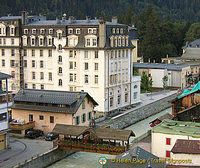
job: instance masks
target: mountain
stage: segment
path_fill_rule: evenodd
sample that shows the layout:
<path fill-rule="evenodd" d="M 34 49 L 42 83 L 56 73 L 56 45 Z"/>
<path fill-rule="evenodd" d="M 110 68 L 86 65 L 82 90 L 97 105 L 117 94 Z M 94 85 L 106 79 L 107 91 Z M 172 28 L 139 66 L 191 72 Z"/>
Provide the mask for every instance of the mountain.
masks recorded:
<path fill-rule="evenodd" d="M 38 13 L 46 14 L 48 18 L 54 18 L 58 16 L 62 16 L 63 13 L 74 16 L 77 18 L 82 18 L 87 15 L 91 17 L 100 16 L 106 17 L 108 18 L 122 14 L 129 8 L 133 9 L 134 12 L 138 14 L 142 11 L 150 4 L 154 7 L 160 16 L 165 17 L 169 15 L 173 21 L 186 21 L 195 22 L 200 21 L 200 0 L 8 0 L 1 0 L 0 15 L 6 15 L 10 13 L 14 15 L 18 15 L 21 11 L 25 10 L 29 12 L 29 14 L 40 14 Z"/>

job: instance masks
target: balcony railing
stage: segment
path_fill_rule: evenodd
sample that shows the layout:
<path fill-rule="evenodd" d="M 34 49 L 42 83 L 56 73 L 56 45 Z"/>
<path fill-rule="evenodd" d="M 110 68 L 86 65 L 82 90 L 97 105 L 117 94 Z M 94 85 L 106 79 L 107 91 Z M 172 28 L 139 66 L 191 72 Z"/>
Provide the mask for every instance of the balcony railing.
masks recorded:
<path fill-rule="evenodd" d="M 14 123 L 9 123 L 9 129 L 14 130 L 26 130 L 31 129 L 35 127 L 35 121 L 31 121 L 33 122 L 24 123 L 26 124 Z"/>
<path fill-rule="evenodd" d="M 58 147 L 61 149 L 69 150 L 82 151 L 90 152 L 99 153 L 107 154 L 118 155 L 126 151 L 124 150 L 128 150 L 129 147 L 121 146 L 115 143 L 103 142 L 100 143 L 90 142 L 85 143 L 81 140 L 59 140 L 58 143 Z"/>

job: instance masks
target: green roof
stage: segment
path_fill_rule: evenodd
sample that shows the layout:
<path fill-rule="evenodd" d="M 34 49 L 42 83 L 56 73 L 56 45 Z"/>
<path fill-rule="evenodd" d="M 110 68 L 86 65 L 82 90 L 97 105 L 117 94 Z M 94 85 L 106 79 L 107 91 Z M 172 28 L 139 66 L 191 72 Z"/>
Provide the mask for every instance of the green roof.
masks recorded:
<path fill-rule="evenodd" d="M 200 123 L 189 122 L 179 121 L 175 121 L 167 119 L 165 120 L 164 120 L 159 124 L 156 126 L 152 128 L 152 133 L 159 133 L 168 134 L 177 135 L 190 136 L 194 138 L 200 138 Z"/>
<path fill-rule="evenodd" d="M 182 94 L 179 96 L 177 97 L 179 98 L 184 97 L 184 96 L 194 92 L 198 90 L 200 90 L 200 80 L 194 87 L 191 91 L 187 90 L 184 90 Z"/>

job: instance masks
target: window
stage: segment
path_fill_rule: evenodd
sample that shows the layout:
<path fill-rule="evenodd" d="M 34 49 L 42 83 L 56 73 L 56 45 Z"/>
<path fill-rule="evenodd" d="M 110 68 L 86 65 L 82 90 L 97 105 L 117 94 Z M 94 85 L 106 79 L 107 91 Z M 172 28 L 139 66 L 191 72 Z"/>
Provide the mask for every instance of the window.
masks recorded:
<path fill-rule="evenodd" d="M 74 74 L 74 82 L 76 82 L 76 74 Z"/>
<path fill-rule="evenodd" d="M 32 78 L 33 80 L 36 79 L 35 74 L 35 72 L 32 72 Z"/>
<path fill-rule="evenodd" d="M 128 100 L 128 93 L 125 93 L 125 102 L 129 101 Z"/>
<path fill-rule="evenodd" d="M 5 65 L 5 60 L 2 60 L 2 67 L 6 66 Z"/>
<path fill-rule="evenodd" d="M 44 56 L 43 55 L 43 50 L 40 50 L 40 57 Z"/>
<path fill-rule="evenodd" d="M 28 34 L 28 29 L 24 29 L 24 34 Z"/>
<path fill-rule="evenodd" d="M 114 106 L 113 105 L 113 97 L 111 97 L 110 100 L 110 107 Z"/>
<path fill-rule="evenodd" d="M 29 114 L 29 122 L 33 121 L 33 115 L 31 114 Z"/>
<path fill-rule="evenodd" d="M 80 124 L 80 116 L 76 116 L 75 124 L 78 125 Z"/>
<path fill-rule="evenodd" d="M 42 46 L 43 44 L 43 38 L 40 38 L 39 41 L 39 45 Z"/>
<path fill-rule="evenodd" d="M 32 86 L 33 89 L 36 89 L 36 85 L 34 83 Z"/>
<path fill-rule="evenodd" d="M 32 60 L 32 67 L 36 67 L 35 60 Z"/>
<path fill-rule="evenodd" d="M 88 34 L 92 34 L 93 32 L 93 31 L 90 27 L 88 30 Z"/>
<path fill-rule="evenodd" d="M 49 72 L 49 81 L 52 81 L 52 74 L 53 73 Z"/>
<path fill-rule="evenodd" d="M 95 78 L 94 83 L 97 84 L 98 84 L 98 75 L 95 75 Z"/>
<path fill-rule="evenodd" d="M 68 34 L 73 34 L 73 29 L 68 29 Z"/>
<path fill-rule="evenodd" d="M 44 85 L 41 85 L 41 90 L 44 90 Z"/>
<path fill-rule="evenodd" d="M 49 29 L 49 34 L 53 35 L 51 34 L 53 34 L 53 29 Z"/>
<path fill-rule="evenodd" d="M 117 28 L 116 31 L 117 34 L 119 34 L 119 28 Z"/>
<path fill-rule="evenodd" d="M 95 57 L 97 60 L 98 56 L 98 51 L 95 51 Z"/>
<path fill-rule="evenodd" d="M 60 43 L 58 46 L 58 50 L 62 50 L 62 45 Z"/>
<path fill-rule="evenodd" d="M 134 92 L 134 99 L 137 99 L 137 92 Z"/>
<path fill-rule="evenodd" d="M 166 151 L 166 157 L 169 158 L 170 158 L 170 151 Z"/>
<path fill-rule="evenodd" d="M 32 57 L 35 57 L 35 50 L 32 50 Z"/>
<path fill-rule="evenodd" d="M 83 100 L 82 105 L 82 109 L 85 109 L 85 100 Z"/>
<path fill-rule="evenodd" d="M 40 34 L 44 34 L 45 33 L 45 29 L 41 29 L 40 32 Z"/>
<path fill-rule="evenodd" d="M 12 71 L 11 73 L 13 78 L 15 78 L 15 71 Z M 13 88 L 13 90 L 14 90 L 14 89 Z"/>
<path fill-rule="evenodd" d="M 15 66 L 15 60 L 10 60 L 10 66 L 13 67 Z"/>
<path fill-rule="evenodd" d="M 92 118 L 92 112 L 89 112 L 88 115 L 88 120 L 91 120 Z"/>
<path fill-rule="evenodd" d="M 40 61 L 40 68 L 44 68 L 44 62 L 42 61 Z"/>
<path fill-rule="evenodd" d="M 14 45 L 14 38 L 11 39 L 11 44 Z"/>
<path fill-rule="evenodd" d="M 70 74 L 69 78 L 70 77 L 69 81 L 72 82 L 73 82 L 73 74 L 71 72 Z"/>
<path fill-rule="evenodd" d="M 88 58 L 88 51 L 85 51 L 84 54 L 84 58 Z"/>
<path fill-rule="evenodd" d="M 69 69 L 73 69 L 73 62 L 69 62 Z"/>
<path fill-rule="evenodd" d="M 85 63 L 85 70 L 88 70 L 89 65 L 87 64 L 89 63 Z"/>
<path fill-rule="evenodd" d="M 39 118 L 39 120 L 44 120 L 44 116 L 40 115 Z"/>
<path fill-rule="evenodd" d="M 96 34 L 97 33 L 97 29 L 95 28 L 93 28 L 93 34 Z"/>
<path fill-rule="evenodd" d="M 50 116 L 50 123 L 54 123 L 54 116 Z"/>
<path fill-rule="evenodd" d="M 31 38 L 31 45 L 34 46 L 35 44 L 35 38 Z"/>
<path fill-rule="evenodd" d="M 25 89 L 28 89 L 28 85 L 29 84 L 25 83 Z"/>
<path fill-rule="evenodd" d="M 22 50 L 24 51 L 24 56 L 27 56 L 27 50 L 26 49 Z"/>
<path fill-rule="evenodd" d="M 86 116 L 85 112 L 82 116 L 82 122 L 83 124 L 86 120 Z"/>
<path fill-rule="evenodd" d="M 123 28 L 121 28 L 120 31 L 121 34 L 123 34 Z"/>
<path fill-rule="evenodd" d="M 62 79 L 59 79 L 59 84 L 57 85 L 62 86 Z"/>
<path fill-rule="evenodd" d="M 80 34 L 80 29 L 76 29 L 76 34 Z"/>
<path fill-rule="evenodd" d="M 121 102 L 121 95 L 118 95 L 118 104 L 122 103 Z"/>
<path fill-rule="evenodd" d="M 73 51 L 71 49 L 69 55 L 71 57 L 73 57 Z"/>
<path fill-rule="evenodd" d="M 62 57 L 63 56 L 59 55 L 58 60 L 59 63 L 63 62 L 62 61 Z"/>
<path fill-rule="evenodd" d="M 6 39 L 4 39 L 4 45 L 6 45 Z"/>
<path fill-rule="evenodd" d="M 0 46 L 2 43 L 2 39 L 0 37 Z"/>
<path fill-rule="evenodd" d="M 24 62 L 23 66 L 26 67 L 27 67 L 27 60 L 24 60 Z"/>
<path fill-rule="evenodd" d="M 36 29 L 32 29 L 32 34 L 36 34 Z"/>
<path fill-rule="evenodd" d="M 171 138 L 166 138 L 166 145 L 171 145 Z"/>
<path fill-rule="evenodd" d="M 62 74 L 62 68 L 60 66 L 58 70 L 59 72 L 57 73 Z"/>
<path fill-rule="evenodd" d="M 115 34 L 115 28 L 113 28 L 112 31 L 113 34 Z"/>
<path fill-rule="evenodd" d="M 2 49 L 2 56 L 5 56 L 5 51 L 6 50 Z"/>
<path fill-rule="evenodd" d="M 85 75 L 85 83 L 89 83 L 88 76 L 89 75 Z"/>
<path fill-rule="evenodd" d="M 15 50 L 13 49 L 11 49 L 11 56 L 15 56 Z"/>
<path fill-rule="evenodd" d="M 98 63 L 95 63 L 95 68 L 93 69 L 98 70 Z"/>
<path fill-rule="evenodd" d="M 52 50 L 48 50 L 48 57 L 52 57 Z"/>
<path fill-rule="evenodd" d="M 86 46 L 90 46 L 90 39 L 86 39 Z"/>
<path fill-rule="evenodd" d="M 62 39 L 62 33 L 58 33 L 58 39 Z"/>
<path fill-rule="evenodd" d="M 7 118 L 7 113 L 1 113 L 0 116 L 0 121 L 6 120 Z"/>
<path fill-rule="evenodd" d="M 97 44 L 97 39 L 92 39 L 92 46 L 96 46 Z"/>
<path fill-rule="evenodd" d="M 51 46 L 52 44 L 52 38 L 49 38 L 48 41 L 48 45 Z"/>
<path fill-rule="evenodd" d="M 40 79 L 43 80 L 44 78 L 44 73 L 42 72 L 40 72 Z"/>

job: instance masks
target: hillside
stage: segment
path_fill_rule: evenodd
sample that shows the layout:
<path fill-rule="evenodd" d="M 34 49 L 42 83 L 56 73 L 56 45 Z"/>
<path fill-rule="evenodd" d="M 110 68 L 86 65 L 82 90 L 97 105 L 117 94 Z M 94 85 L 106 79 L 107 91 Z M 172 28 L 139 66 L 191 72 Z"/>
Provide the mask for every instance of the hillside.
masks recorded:
<path fill-rule="evenodd" d="M 152 4 L 152 5 L 156 10 L 160 16 L 164 16 L 171 15 L 172 21 L 186 21 L 195 22 L 200 21 L 200 0 L 8 0 L 1 0 L 0 15 L 6 15 L 9 13 L 16 15 L 18 15 L 20 11 L 24 10 L 29 11 L 30 14 L 37 14 L 41 13 L 46 14 L 48 18 L 55 18 L 56 16 L 60 16 L 65 12 L 68 16 L 70 15 L 74 16 L 78 18 L 82 18 L 86 15 L 93 17 L 96 16 L 101 16 L 110 18 L 110 17 L 115 15 L 124 14 L 128 7 L 129 8 L 133 9 L 137 14 L 146 8 L 148 4 Z"/>

